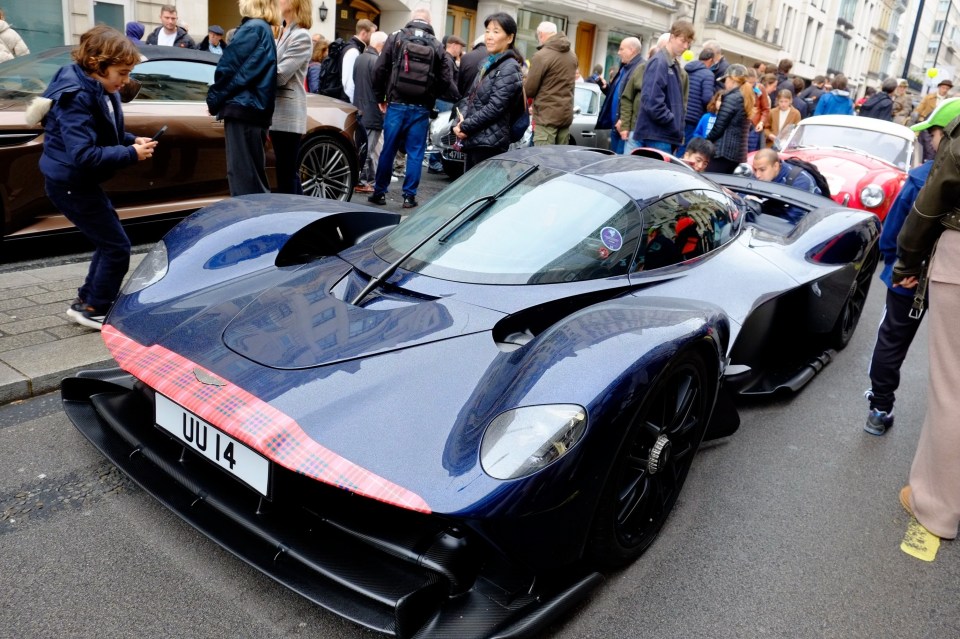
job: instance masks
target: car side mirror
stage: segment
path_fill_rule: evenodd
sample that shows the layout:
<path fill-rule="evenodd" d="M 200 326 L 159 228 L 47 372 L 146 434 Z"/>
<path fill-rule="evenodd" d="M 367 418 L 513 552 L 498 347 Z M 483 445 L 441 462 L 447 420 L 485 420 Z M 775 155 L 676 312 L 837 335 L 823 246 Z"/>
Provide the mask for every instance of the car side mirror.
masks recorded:
<path fill-rule="evenodd" d="M 580 115 L 582 112 L 582 110 L 580 106 L 575 106 L 574 109 L 574 115 Z"/>
<path fill-rule="evenodd" d="M 135 99 L 139 93 L 143 85 L 136 79 L 130 76 L 128 83 L 123 86 L 119 92 L 122 103 L 128 103 Z"/>

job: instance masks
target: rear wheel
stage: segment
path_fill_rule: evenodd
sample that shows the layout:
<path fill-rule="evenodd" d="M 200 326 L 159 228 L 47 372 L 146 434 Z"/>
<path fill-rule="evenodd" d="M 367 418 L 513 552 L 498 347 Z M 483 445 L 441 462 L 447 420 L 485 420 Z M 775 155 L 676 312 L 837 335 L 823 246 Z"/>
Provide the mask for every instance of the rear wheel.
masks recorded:
<path fill-rule="evenodd" d="M 591 558 L 604 567 L 616 568 L 633 561 L 653 542 L 676 501 L 706 429 L 714 391 L 701 358 L 689 351 L 678 356 L 662 374 L 637 411 L 600 498 L 588 552 Z"/>
<path fill-rule="evenodd" d="M 330 136 L 316 136 L 304 142 L 300 152 L 299 172 L 304 195 L 346 201 L 350 201 L 355 185 L 355 173 L 346 144 Z"/>
<path fill-rule="evenodd" d="M 852 338 L 857 326 L 865 304 L 876 266 L 879 260 L 879 248 L 875 245 L 862 263 L 860 270 L 856 273 L 836 324 L 830 335 L 830 341 L 832 346 L 837 349 L 844 349 Z"/>

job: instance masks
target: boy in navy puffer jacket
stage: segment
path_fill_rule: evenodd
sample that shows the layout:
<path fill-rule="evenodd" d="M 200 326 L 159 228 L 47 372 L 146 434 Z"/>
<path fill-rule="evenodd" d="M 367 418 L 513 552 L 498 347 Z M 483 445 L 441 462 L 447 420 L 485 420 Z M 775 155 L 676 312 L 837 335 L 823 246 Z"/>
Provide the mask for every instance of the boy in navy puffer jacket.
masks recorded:
<path fill-rule="evenodd" d="M 157 141 L 125 133 L 119 90 L 129 82 L 129 74 L 141 58 L 138 48 L 122 33 L 104 25 L 98 25 L 81 36 L 80 44 L 73 54 L 75 62 L 58 70 L 44 94 L 32 102 L 27 111 L 27 122 L 33 125 L 43 121 L 45 133 L 44 150 L 38 165 L 45 178 L 45 189 L 50 201 L 96 246 L 87 276 L 67 314 L 77 323 L 99 330 L 118 293 L 123 278 L 129 268 L 130 242 L 109 199 L 100 186 L 115 170 L 152 157 Z"/>

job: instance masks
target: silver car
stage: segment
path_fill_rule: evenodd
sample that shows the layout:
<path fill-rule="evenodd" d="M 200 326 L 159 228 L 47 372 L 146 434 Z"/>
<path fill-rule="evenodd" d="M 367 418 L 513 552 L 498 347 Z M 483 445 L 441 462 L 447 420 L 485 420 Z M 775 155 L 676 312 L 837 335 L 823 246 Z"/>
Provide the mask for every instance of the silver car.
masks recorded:
<path fill-rule="evenodd" d="M 574 118 L 571 126 L 569 144 L 573 145 L 604 148 L 609 148 L 610 138 L 610 130 L 596 130 L 595 126 L 605 96 L 601 92 L 598 85 L 585 82 L 577 82 L 575 86 L 574 99 Z M 459 177 L 464 171 L 465 153 L 452 147 L 453 138 L 450 128 L 450 111 L 444 111 L 431 123 L 430 138 L 426 154 L 439 153 L 445 174 L 453 178 Z M 528 128 L 527 132 L 519 142 L 512 144 L 510 148 L 519 148 L 531 145 L 533 136 L 532 128 Z"/>

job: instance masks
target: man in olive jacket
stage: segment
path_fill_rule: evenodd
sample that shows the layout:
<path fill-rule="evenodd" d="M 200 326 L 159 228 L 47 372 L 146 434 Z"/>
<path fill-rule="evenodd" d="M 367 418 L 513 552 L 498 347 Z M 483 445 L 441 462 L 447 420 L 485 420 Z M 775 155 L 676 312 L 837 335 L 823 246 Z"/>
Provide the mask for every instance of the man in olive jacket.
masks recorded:
<path fill-rule="evenodd" d="M 534 145 L 567 144 L 569 139 L 569 130 L 573 120 L 574 100 L 574 88 L 578 63 L 569 41 L 565 35 L 557 32 L 557 26 L 551 22 L 543 22 L 537 27 L 538 50 L 531 60 L 528 74 L 524 82 L 526 97 L 533 100 Z"/>

